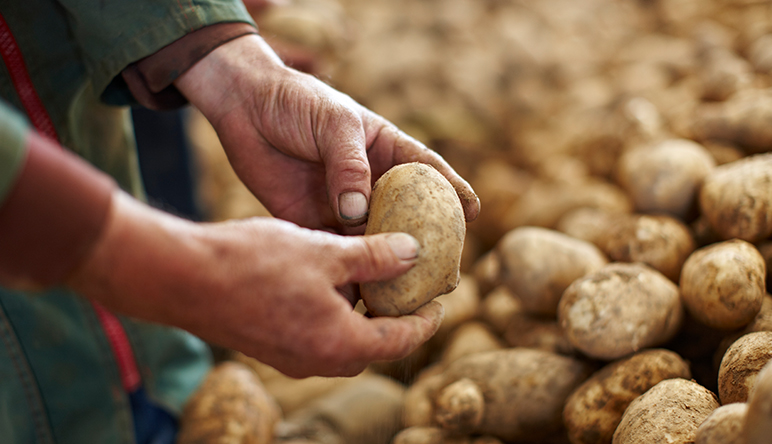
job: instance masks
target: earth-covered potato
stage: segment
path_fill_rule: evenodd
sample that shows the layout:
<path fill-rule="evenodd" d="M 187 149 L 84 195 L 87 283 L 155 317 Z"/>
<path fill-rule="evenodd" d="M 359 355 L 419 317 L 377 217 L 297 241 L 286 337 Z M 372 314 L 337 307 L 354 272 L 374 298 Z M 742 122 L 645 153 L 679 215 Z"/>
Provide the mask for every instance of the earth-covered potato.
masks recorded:
<path fill-rule="evenodd" d="M 662 380 L 673 378 L 689 379 L 691 375 L 688 363 L 675 353 L 664 349 L 652 349 L 639 352 L 627 358 L 609 364 L 595 373 L 569 396 L 563 411 L 564 421 L 572 444 L 600 444 L 612 442 L 613 434 L 620 422 L 625 410 L 632 401 Z"/>
<path fill-rule="evenodd" d="M 501 280 L 520 300 L 524 310 L 529 313 L 550 316 L 554 316 L 562 293 L 574 280 L 600 268 L 607 263 L 607 259 L 597 247 L 588 242 L 572 238 L 560 232 L 538 227 L 520 227 L 509 232 L 502 238 L 497 246 L 498 254 L 501 260 Z"/>
<path fill-rule="evenodd" d="M 720 407 L 713 411 L 699 427 L 696 434 L 695 444 L 745 444 L 742 435 L 743 424 L 747 410 L 747 403 L 732 403 Z"/>
<path fill-rule="evenodd" d="M 636 444 L 665 442 L 675 444 L 692 444 L 699 426 L 719 405 L 713 393 L 695 382 L 679 378 L 675 378 L 662 381 L 631 402 L 613 436 L 613 444 Z"/>
<path fill-rule="evenodd" d="M 760 241 L 772 234 L 772 189 L 769 185 L 772 180 L 772 154 L 759 154 L 717 167 L 705 180 L 699 196 L 701 211 L 715 232 L 725 239 L 737 238 L 750 242 Z"/>
<path fill-rule="evenodd" d="M 695 251 L 684 264 L 680 281 L 682 299 L 687 310 L 699 321 L 713 328 L 720 329 L 737 329 L 751 322 L 760 310 L 766 290 L 766 267 L 764 259 L 759 252 L 752 244 L 738 239 L 713 244 Z"/>
<path fill-rule="evenodd" d="M 755 384 L 757 375 L 764 366 L 772 357 L 772 332 L 762 331 L 747 334 L 741 337 L 730 346 L 721 361 L 718 378 L 718 393 L 722 404 L 737 402 L 747 402 L 749 394 Z"/>
<path fill-rule="evenodd" d="M 748 406 L 742 429 L 744 433 L 742 444 L 765 444 L 769 442 L 772 435 L 772 360 L 767 363 L 758 374 L 755 385 L 750 394 L 747 406 Z"/>
<path fill-rule="evenodd" d="M 437 296 L 452 291 L 458 285 L 460 261 L 466 229 L 464 214 L 460 201 L 454 189 L 446 178 L 429 165 L 418 163 L 410 163 L 395 166 L 378 179 L 372 191 L 366 234 L 390 232 L 404 232 L 413 236 L 420 244 L 419 256 L 414 267 L 401 276 L 388 280 L 361 284 L 361 295 L 365 305 L 370 313 L 377 316 L 397 316 L 411 313 Z"/>
<path fill-rule="evenodd" d="M 441 364 L 448 364 L 463 356 L 469 355 L 475 353 L 500 349 L 504 348 L 502 342 L 491 330 L 485 323 L 477 321 L 470 321 L 461 325 L 452 332 L 449 337 L 442 352 L 440 360 Z"/>
<path fill-rule="evenodd" d="M 689 229 L 681 222 L 673 217 L 662 215 L 620 215 L 609 219 L 613 222 L 608 225 L 605 236 L 600 239 L 598 244 L 612 261 L 645 263 L 675 282 L 678 281 L 683 264 L 696 247 Z"/>
<path fill-rule="evenodd" d="M 538 440 L 562 430 L 562 409 L 567 397 L 589 374 L 591 369 L 588 364 L 580 360 L 543 351 L 523 348 L 512 348 L 502 350 L 479 353 L 463 357 L 451 363 L 443 373 L 443 388 L 465 378 L 470 380 L 479 387 L 484 399 L 484 413 L 481 422 L 475 429 L 475 433 L 491 435 L 504 441 Z"/>
<path fill-rule="evenodd" d="M 572 345 L 590 357 L 606 360 L 614 360 L 642 349 L 659 345 L 673 337 L 680 327 L 683 317 L 683 311 L 677 286 L 654 269 L 639 263 L 612 263 L 573 282 L 565 291 L 558 307 L 558 320 Z"/>
<path fill-rule="evenodd" d="M 696 208 L 696 197 L 703 180 L 715 166 L 715 162 L 709 153 L 698 143 L 685 139 L 667 139 L 651 146 L 645 145 L 629 150 L 619 158 L 617 175 L 619 181 L 631 197 L 638 211 L 646 213 L 664 213 L 683 219 Z"/>
<path fill-rule="evenodd" d="M 485 403 L 480 387 L 469 378 L 463 378 L 445 387 L 439 392 L 435 401 L 435 420 L 443 429 L 463 433 L 472 433 L 480 424 L 484 415 Z"/>
<path fill-rule="evenodd" d="M 274 435 L 274 428 L 282 416 L 277 404 L 265 390 L 259 378 L 246 365 L 236 362 L 225 362 L 212 370 L 203 383 L 186 404 L 181 417 L 178 444 L 217 444 L 227 442 L 237 442 L 247 444 L 272 444 Z"/>

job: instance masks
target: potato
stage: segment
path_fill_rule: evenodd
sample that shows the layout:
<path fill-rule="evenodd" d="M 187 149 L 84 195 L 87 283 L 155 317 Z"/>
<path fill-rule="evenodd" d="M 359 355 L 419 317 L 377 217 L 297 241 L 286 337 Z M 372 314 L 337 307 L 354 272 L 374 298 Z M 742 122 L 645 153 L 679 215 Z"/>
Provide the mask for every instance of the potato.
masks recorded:
<path fill-rule="evenodd" d="M 498 439 L 488 436 L 483 436 L 474 438 L 467 436 L 454 434 L 437 427 L 410 427 L 403 430 L 395 436 L 391 444 L 503 444 Z"/>
<path fill-rule="evenodd" d="M 472 268 L 471 273 L 477 282 L 479 288 L 480 294 L 485 295 L 499 285 L 500 267 L 500 259 L 495 250 L 490 250 L 477 259 Z"/>
<path fill-rule="evenodd" d="M 274 428 L 280 419 L 281 413 L 277 404 L 266 392 L 262 384 L 255 374 L 246 365 L 235 362 L 226 362 L 215 367 L 185 405 L 180 421 L 180 428 L 177 442 L 181 444 L 191 443 L 200 444 L 235 442 L 250 444 L 269 444 L 273 442 Z"/>
<path fill-rule="evenodd" d="M 486 324 L 475 321 L 471 321 L 461 325 L 452 332 L 446 344 L 441 357 L 440 362 L 446 365 L 463 356 L 479 352 L 495 350 L 503 348 L 502 342 L 498 338 L 489 328 Z"/>
<path fill-rule="evenodd" d="M 714 231 L 724 239 L 738 238 L 750 242 L 760 241 L 772 234 L 772 188 L 768 185 L 772 180 L 772 154 L 762 154 L 749 157 L 717 167 L 706 179 L 700 192 L 700 205 L 701 211 Z"/>
<path fill-rule="evenodd" d="M 766 272 L 764 259 L 754 246 L 744 241 L 735 239 L 711 245 L 695 251 L 684 263 L 680 284 L 682 299 L 687 310 L 698 320 L 711 327 L 719 329 L 737 329 L 751 322 L 760 310 L 766 290 L 765 278 Z"/>
<path fill-rule="evenodd" d="M 434 399 L 437 393 L 442 389 L 443 379 L 442 372 L 445 367 L 439 363 L 434 365 L 424 368 L 416 377 L 414 382 L 406 389 L 404 397 L 404 408 L 402 420 L 405 427 L 429 426 L 435 425 L 434 420 Z"/>
<path fill-rule="evenodd" d="M 755 385 L 751 391 L 747 405 L 747 412 L 744 419 L 743 429 L 743 444 L 765 444 L 769 442 L 772 435 L 772 361 L 768 361 L 767 363 L 758 374 Z"/>
<path fill-rule="evenodd" d="M 742 432 L 743 424 L 747 410 L 747 403 L 732 403 L 720 407 L 713 411 L 699 427 L 696 434 L 695 440 L 695 444 L 746 444 L 742 437 Z"/>
<path fill-rule="evenodd" d="M 687 227 L 678 220 L 668 216 L 660 215 L 623 215 L 609 218 L 611 222 L 607 228 L 606 236 L 601 238 L 598 245 L 608 256 L 612 261 L 645 263 L 675 282 L 678 281 L 684 261 L 695 250 L 695 244 Z"/>
<path fill-rule="evenodd" d="M 639 352 L 627 358 L 610 364 L 595 373 L 572 393 L 567 400 L 563 412 L 564 422 L 568 431 L 568 436 L 573 444 L 600 444 L 612 442 L 613 434 L 620 422 L 625 410 L 632 401 L 662 380 L 673 378 L 691 378 L 688 363 L 675 353 L 664 349 L 652 349 Z"/>
<path fill-rule="evenodd" d="M 481 301 L 479 309 L 478 317 L 492 328 L 497 334 L 501 335 L 506 329 L 512 317 L 523 310 L 520 302 L 506 286 L 499 286 L 494 289 Z"/>
<path fill-rule="evenodd" d="M 405 232 L 416 238 L 421 248 L 415 266 L 401 276 L 384 281 L 364 283 L 360 285 L 362 298 L 369 312 L 377 316 L 397 316 L 411 313 L 437 296 L 452 291 L 458 285 L 460 261 L 466 229 L 463 210 L 458 196 L 448 181 L 431 166 L 418 163 L 410 163 L 396 166 L 385 173 L 375 184 L 371 198 L 366 234 L 389 232 Z"/>
<path fill-rule="evenodd" d="M 547 352 L 522 348 L 513 348 L 503 350 L 479 353 L 463 357 L 450 364 L 443 374 L 444 387 L 465 378 L 474 382 L 481 390 L 484 400 L 484 414 L 481 422 L 474 432 L 491 435 L 505 441 L 515 441 L 527 439 L 538 439 L 560 430 L 562 422 L 561 413 L 563 405 L 570 392 L 586 378 L 590 371 L 589 366 L 579 360 Z"/>
<path fill-rule="evenodd" d="M 661 344 L 673 337 L 680 325 L 683 317 L 683 309 L 680 301 L 678 288 L 662 274 L 642 264 L 612 263 L 601 269 L 575 281 L 566 289 L 558 307 L 558 319 L 570 343 L 588 356 L 605 360 L 614 360 L 639 350 Z"/>
<path fill-rule="evenodd" d="M 443 295 L 437 297 L 436 301 L 443 305 L 445 312 L 445 316 L 436 334 L 432 339 L 432 342 L 444 342 L 450 333 L 459 326 L 475 317 L 477 313 L 480 302 L 480 298 L 477 284 L 474 278 L 465 274 L 461 274 L 458 285 L 454 290 L 447 294 Z"/>
<path fill-rule="evenodd" d="M 554 316 L 560 297 L 567 286 L 576 279 L 600 268 L 608 261 L 598 248 L 587 242 L 572 238 L 556 231 L 535 227 L 522 227 L 513 230 L 506 234 L 496 247 L 501 261 L 501 281 L 520 299 L 523 309 L 529 313 Z"/>
<path fill-rule="evenodd" d="M 662 381 L 631 402 L 613 436 L 613 444 L 629 444 L 665 442 L 675 444 L 689 444 L 693 442 L 699 426 L 719 405 L 713 393 L 694 382 L 679 378 L 675 378 Z"/>
<path fill-rule="evenodd" d="M 435 420 L 443 429 L 461 433 L 469 433 L 475 430 L 481 423 L 484 415 L 485 403 L 480 387 L 470 379 L 463 378 L 441 389 L 435 401 Z"/>
<path fill-rule="evenodd" d="M 755 383 L 757 375 L 762 368 L 772 357 L 772 332 L 765 331 L 750 333 L 742 336 L 730 346 L 720 363 L 718 381 L 718 393 L 723 405 L 735 402 L 747 402 L 749 394 Z"/>
<path fill-rule="evenodd" d="M 576 350 L 568 340 L 565 333 L 556 320 L 552 318 L 538 317 L 530 315 L 521 311 L 513 315 L 503 334 L 503 338 L 510 347 L 521 347 L 538 349 L 564 355 L 570 355 L 575 354 Z"/>
<path fill-rule="evenodd" d="M 602 245 L 602 240 L 606 238 L 609 230 L 618 219 L 620 217 L 625 217 L 619 215 L 592 208 L 580 208 L 565 214 L 558 223 L 556 229 L 572 237 L 592 243 L 597 246 Z"/>
<path fill-rule="evenodd" d="M 627 151 L 620 157 L 617 169 L 618 181 L 630 196 L 637 210 L 646 213 L 665 213 L 677 218 L 683 219 L 696 209 L 696 199 L 697 193 L 704 179 L 715 167 L 715 162 L 708 152 L 698 143 L 684 139 L 667 139 L 651 146 L 645 145 Z"/>

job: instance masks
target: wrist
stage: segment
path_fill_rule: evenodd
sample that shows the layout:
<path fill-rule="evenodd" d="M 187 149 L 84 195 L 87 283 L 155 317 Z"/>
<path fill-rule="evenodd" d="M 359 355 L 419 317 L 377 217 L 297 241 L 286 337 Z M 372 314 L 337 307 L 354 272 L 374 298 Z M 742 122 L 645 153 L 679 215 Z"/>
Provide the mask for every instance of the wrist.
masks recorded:
<path fill-rule="evenodd" d="M 235 39 L 217 47 L 176 79 L 174 83 L 178 90 L 214 124 L 231 111 L 239 106 L 249 94 L 243 94 L 245 90 L 271 84 L 270 79 L 288 69 L 260 35 L 247 35 Z"/>

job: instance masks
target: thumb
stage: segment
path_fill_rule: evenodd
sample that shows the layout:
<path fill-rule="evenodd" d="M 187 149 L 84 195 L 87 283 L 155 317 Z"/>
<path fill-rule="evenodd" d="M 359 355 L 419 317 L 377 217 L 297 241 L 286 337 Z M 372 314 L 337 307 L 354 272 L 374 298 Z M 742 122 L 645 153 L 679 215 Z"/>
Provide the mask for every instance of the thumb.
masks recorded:
<path fill-rule="evenodd" d="M 349 242 L 349 246 L 343 250 L 343 255 L 341 262 L 343 269 L 343 281 L 338 284 L 353 282 L 368 282 L 392 279 L 408 271 L 415 264 L 420 252 L 420 244 L 414 237 L 405 233 L 383 233 L 381 234 L 346 238 Z"/>

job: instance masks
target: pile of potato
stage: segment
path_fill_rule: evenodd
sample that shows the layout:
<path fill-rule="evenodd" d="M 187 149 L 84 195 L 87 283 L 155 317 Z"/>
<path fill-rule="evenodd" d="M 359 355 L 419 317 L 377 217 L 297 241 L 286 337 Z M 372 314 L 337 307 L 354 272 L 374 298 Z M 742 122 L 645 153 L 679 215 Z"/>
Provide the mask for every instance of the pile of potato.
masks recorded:
<path fill-rule="evenodd" d="M 345 380 L 318 378 L 295 381 L 241 356 L 238 364 L 255 370 L 255 387 L 239 393 L 258 393 L 262 407 L 250 409 L 249 427 L 236 424 L 246 409 L 219 409 L 224 430 L 256 430 L 251 438 L 191 438 L 180 442 L 431 444 L 562 443 L 768 443 L 772 434 L 772 320 L 772 299 L 767 288 L 772 242 L 772 2 L 757 0 L 540 0 L 299 0 L 263 19 L 261 29 L 323 53 L 319 75 L 441 153 L 476 188 L 482 203 L 481 216 L 467 226 L 457 289 L 436 299 L 446 307 L 446 319 L 435 337 L 402 362 L 374 364 L 364 375 Z M 241 191 L 237 202 L 215 197 L 217 219 L 263 213 Z M 183 429 L 201 423 L 215 429 L 210 419 L 183 422 Z"/>

